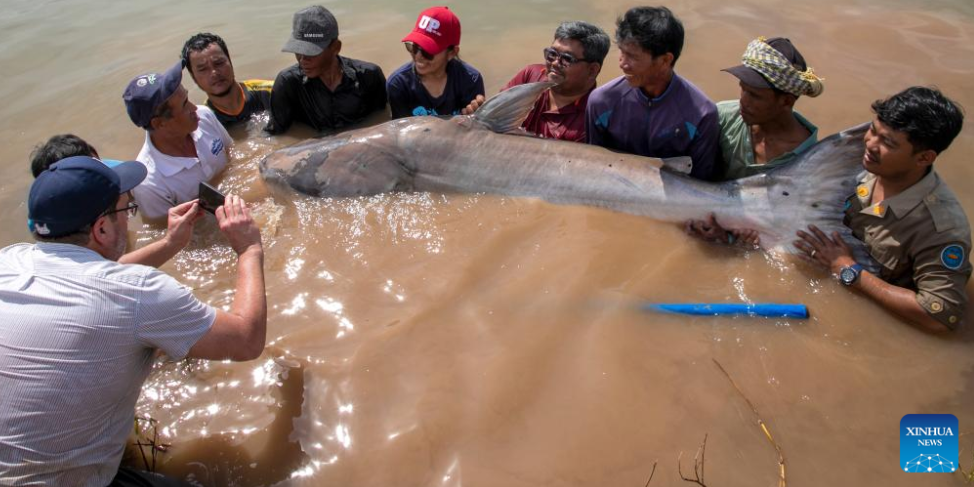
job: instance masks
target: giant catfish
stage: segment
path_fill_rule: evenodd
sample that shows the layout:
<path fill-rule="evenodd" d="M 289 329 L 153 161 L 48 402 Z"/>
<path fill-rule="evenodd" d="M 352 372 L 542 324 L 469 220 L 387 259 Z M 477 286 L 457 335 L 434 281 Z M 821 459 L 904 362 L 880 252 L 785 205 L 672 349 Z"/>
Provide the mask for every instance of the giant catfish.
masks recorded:
<path fill-rule="evenodd" d="M 797 253 L 792 244 L 796 231 L 813 223 L 828 233 L 839 231 L 854 250 L 858 261 L 868 261 L 861 244 L 842 223 L 843 205 L 855 189 L 864 151 L 863 136 L 869 124 L 856 126 L 826 138 L 788 164 L 751 177 L 718 183 L 695 180 L 674 169 L 688 160 L 681 158 L 671 161 L 619 153 L 591 145 L 525 136 L 518 128 L 539 94 L 552 85 L 544 82 L 517 86 L 493 97 L 472 116 L 406 118 L 297 144 L 271 153 L 259 164 L 265 180 L 284 183 L 303 193 L 324 197 L 364 196 L 393 191 L 422 191 L 448 193 L 489 193 L 521 197 L 537 197 L 553 203 L 597 206 L 665 221 L 682 222 L 688 219 L 704 219 L 712 212 L 724 227 L 758 229 L 763 248 Z"/>

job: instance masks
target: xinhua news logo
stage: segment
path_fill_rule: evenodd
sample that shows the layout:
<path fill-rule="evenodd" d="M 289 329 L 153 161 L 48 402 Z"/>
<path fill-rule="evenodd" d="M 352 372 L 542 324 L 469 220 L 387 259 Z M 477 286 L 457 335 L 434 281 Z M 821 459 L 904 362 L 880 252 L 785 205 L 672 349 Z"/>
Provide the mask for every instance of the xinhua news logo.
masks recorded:
<path fill-rule="evenodd" d="M 907 414 L 900 421 L 900 458 L 901 468 L 907 472 L 936 473 L 957 471 L 959 458 L 958 423 L 956 416 L 949 414 Z"/>

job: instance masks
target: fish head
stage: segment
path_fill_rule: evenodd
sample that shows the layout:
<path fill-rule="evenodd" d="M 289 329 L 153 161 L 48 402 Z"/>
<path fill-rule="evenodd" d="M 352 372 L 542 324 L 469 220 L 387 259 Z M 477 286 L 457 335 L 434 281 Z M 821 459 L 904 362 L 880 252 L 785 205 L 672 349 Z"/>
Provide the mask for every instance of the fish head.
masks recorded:
<path fill-rule="evenodd" d="M 333 197 L 369 195 L 396 190 L 407 189 L 410 176 L 401 163 L 395 140 L 396 132 L 388 129 L 389 123 L 298 143 L 276 151 L 265 157 L 260 164 L 261 175 L 267 181 L 287 185 L 303 193 L 314 196 Z"/>

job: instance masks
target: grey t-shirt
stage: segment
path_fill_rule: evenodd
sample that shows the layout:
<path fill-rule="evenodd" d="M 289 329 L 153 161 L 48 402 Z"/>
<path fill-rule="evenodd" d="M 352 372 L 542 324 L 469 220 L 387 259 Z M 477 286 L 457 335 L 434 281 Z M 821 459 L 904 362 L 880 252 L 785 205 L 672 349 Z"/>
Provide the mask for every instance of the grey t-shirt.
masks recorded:
<path fill-rule="evenodd" d="M 113 478 L 119 465 L 127 436 L 133 429 L 134 407 L 144 381 L 151 370 L 154 353 L 158 348 L 174 359 L 182 359 L 213 324 L 217 311 L 196 299 L 190 290 L 159 270 L 139 265 L 125 265 L 110 261 L 91 250 L 70 244 L 17 244 L 0 250 L 0 419 L 0 485 L 53 485 L 106 486 Z"/>

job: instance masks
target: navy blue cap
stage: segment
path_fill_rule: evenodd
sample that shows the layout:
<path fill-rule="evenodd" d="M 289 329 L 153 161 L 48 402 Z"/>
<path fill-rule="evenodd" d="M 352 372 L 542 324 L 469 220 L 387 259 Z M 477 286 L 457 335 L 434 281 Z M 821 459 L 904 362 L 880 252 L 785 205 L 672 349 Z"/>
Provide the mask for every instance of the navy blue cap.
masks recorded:
<path fill-rule="evenodd" d="M 160 106 L 165 103 L 177 90 L 181 83 L 183 64 L 181 60 L 164 73 L 152 73 L 139 76 L 130 81 L 123 95 L 129 117 L 134 124 L 144 129 L 148 129 L 154 112 Z"/>
<path fill-rule="evenodd" d="M 67 235 L 96 221 L 98 217 L 113 206 L 120 195 L 134 188 L 143 181 L 147 173 L 146 167 L 138 161 L 123 162 L 111 168 L 96 159 L 85 156 L 74 156 L 59 161 L 40 174 L 30 188 L 28 206 L 29 228 L 44 237 L 57 237 Z"/>

